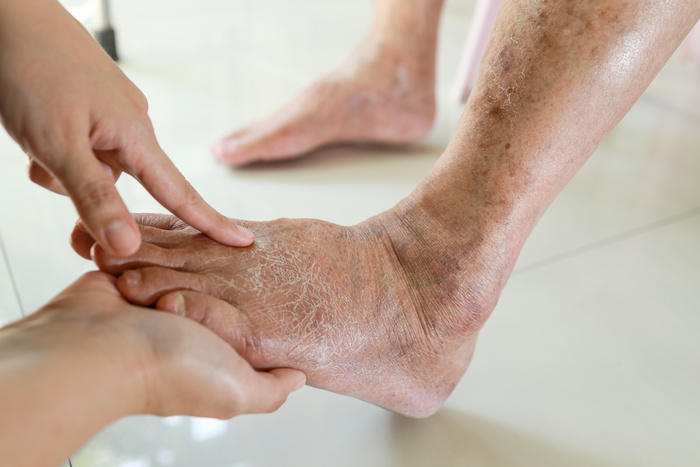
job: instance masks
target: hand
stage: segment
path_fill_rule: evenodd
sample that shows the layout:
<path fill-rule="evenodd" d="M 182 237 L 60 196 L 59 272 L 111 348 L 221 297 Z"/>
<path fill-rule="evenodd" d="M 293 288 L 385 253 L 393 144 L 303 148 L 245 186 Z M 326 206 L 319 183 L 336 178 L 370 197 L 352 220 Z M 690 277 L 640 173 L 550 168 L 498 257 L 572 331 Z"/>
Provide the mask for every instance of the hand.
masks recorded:
<path fill-rule="evenodd" d="M 88 358 L 108 373 L 102 376 L 124 392 L 112 396 L 131 402 L 124 414 L 141 413 L 165 416 L 174 415 L 187 415 L 227 419 L 240 414 L 270 412 L 279 408 L 290 392 L 301 387 L 305 380 L 303 373 L 290 369 L 274 369 L 267 372 L 257 372 L 227 344 L 213 333 L 195 322 L 173 314 L 161 313 L 128 304 L 115 288 L 115 279 L 105 273 L 87 273 L 36 313 L 2 330 L 1 336 L 22 336 L 22 344 L 28 354 L 32 348 L 50 348 L 54 354 L 68 354 L 76 357 L 62 359 L 61 373 L 67 377 L 92 368 L 83 358 Z"/>
<path fill-rule="evenodd" d="M 160 415 L 189 415 L 222 418 L 229 418 L 239 414 L 275 411 L 290 393 L 305 383 L 304 373 L 289 369 L 275 369 L 268 372 L 257 372 L 230 347 L 207 329 L 186 318 L 128 305 L 118 294 L 113 277 L 102 273 L 94 272 L 85 275 L 37 312 L 0 330 L 0 448 L 4 464 L 16 466 L 57 465 L 102 428 L 125 415 L 141 413 Z M 37 439 L 41 440 L 41 449 L 25 449 L 36 444 Z"/>
<path fill-rule="evenodd" d="M 139 232 L 114 186 L 121 173 L 125 172 L 136 178 L 165 208 L 218 241 L 234 246 L 247 246 L 254 240 L 251 233 L 237 226 L 206 203 L 176 168 L 159 146 L 147 113 L 148 107 L 145 97 L 71 15 L 54 0 L 10 0 L 0 3 L 0 118 L 6 129 L 28 155 L 30 179 L 43 187 L 70 197 L 86 227 L 101 246 L 119 257 L 137 252 L 140 244 Z"/>

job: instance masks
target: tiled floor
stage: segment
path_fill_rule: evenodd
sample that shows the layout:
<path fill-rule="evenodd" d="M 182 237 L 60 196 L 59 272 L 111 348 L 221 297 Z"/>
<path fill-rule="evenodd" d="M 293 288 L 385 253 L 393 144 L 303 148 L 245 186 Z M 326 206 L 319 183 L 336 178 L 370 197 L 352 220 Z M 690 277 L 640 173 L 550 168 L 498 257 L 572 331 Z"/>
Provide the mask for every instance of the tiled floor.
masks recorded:
<path fill-rule="evenodd" d="M 256 467 L 279 466 L 700 466 L 700 186 L 700 70 L 673 60 L 552 206 L 531 237 L 496 310 L 483 332 L 473 365 L 444 408 L 429 420 L 409 420 L 355 400 L 308 388 L 296 393 L 280 411 L 272 415 L 240 417 L 229 422 L 184 418 L 131 417 L 108 427 L 72 458 L 74 467 L 110 466 L 133 467 L 159 466 Z M 455 126 L 462 108 L 447 100 L 470 19 L 472 0 L 449 1 L 441 33 L 439 65 L 440 110 L 435 130 L 423 143 L 409 148 L 343 147 L 324 150 L 299 161 L 233 171 L 213 161 L 207 145 L 228 131 L 273 110 L 318 75 L 338 64 L 370 24 L 372 2 L 352 0 L 151 0 L 121 0 L 113 4 L 125 70 L 150 99 L 152 119 L 163 147 L 200 192 L 223 213 L 243 218 L 314 217 L 351 225 L 387 208 L 409 193 L 435 162 Z M 32 185 L 23 176 L 23 155 L 5 134 L 0 135 L 0 228 L 24 306 L 32 311 L 92 266 L 73 254 L 66 240 L 76 216 L 70 202 Z M 20 316 L 4 262 L 0 264 L 0 321 L 7 322 Z M 162 211 L 136 183 L 123 179 L 118 185 L 132 211 Z"/>

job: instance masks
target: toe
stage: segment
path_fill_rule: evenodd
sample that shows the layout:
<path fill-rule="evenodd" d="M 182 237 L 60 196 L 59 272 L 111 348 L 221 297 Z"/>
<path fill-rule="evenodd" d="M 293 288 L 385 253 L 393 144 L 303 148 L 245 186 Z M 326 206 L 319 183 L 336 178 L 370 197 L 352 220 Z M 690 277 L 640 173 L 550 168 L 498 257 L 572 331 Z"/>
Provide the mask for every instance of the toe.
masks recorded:
<path fill-rule="evenodd" d="M 144 242 L 135 254 L 125 258 L 114 256 L 98 245 L 94 244 L 91 251 L 91 257 L 99 269 L 114 275 L 118 275 L 127 270 L 152 266 L 168 268 L 181 268 L 186 260 L 185 256 L 181 251 L 172 249 L 164 248 L 160 246 Z"/>
<path fill-rule="evenodd" d="M 255 162 L 268 159 L 277 152 L 275 147 L 278 143 L 281 135 L 278 135 L 276 129 L 267 127 L 267 129 L 258 130 L 253 128 L 244 133 L 229 136 L 218 144 L 213 148 L 215 155 L 223 162 L 235 166 L 241 166 Z"/>
<path fill-rule="evenodd" d="M 325 117 L 320 109 L 324 106 L 318 103 L 320 99 L 317 92 L 308 90 L 274 115 L 243 130 L 232 134 L 214 146 L 213 151 L 219 159 L 228 164 L 236 166 L 240 166 L 258 161 L 267 161 L 287 159 L 300 156 L 336 138 L 332 123 L 329 119 Z"/>
<path fill-rule="evenodd" d="M 144 228 L 148 227 L 161 230 L 168 231 L 194 230 L 192 227 L 177 217 L 171 215 L 148 213 L 133 214 L 133 216 L 135 221 L 138 226 Z"/>
<path fill-rule="evenodd" d="M 124 297 L 131 302 L 143 306 L 153 306 L 165 295 L 178 291 L 187 290 L 206 291 L 205 285 L 199 275 L 174 270 L 160 267 L 145 267 L 136 269 L 130 269 L 123 272 L 117 281 L 117 288 Z"/>
<path fill-rule="evenodd" d="M 263 340 L 248 316 L 229 303 L 209 295 L 193 290 L 180 290 L 160 295 L 156 302 L 156 309 L 178 314 L 201 324 L 208 328 L 227 342 L 255 368 L 271 368 L 284 365 L 280 357 L 283 353 L 270 352 L 269 343 L 263 344 Z"/>

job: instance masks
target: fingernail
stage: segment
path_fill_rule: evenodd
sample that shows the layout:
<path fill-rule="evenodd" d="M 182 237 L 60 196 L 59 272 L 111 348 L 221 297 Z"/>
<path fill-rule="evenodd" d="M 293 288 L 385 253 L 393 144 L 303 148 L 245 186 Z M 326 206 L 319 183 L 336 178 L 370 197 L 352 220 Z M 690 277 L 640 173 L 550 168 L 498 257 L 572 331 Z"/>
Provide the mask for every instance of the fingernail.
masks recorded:
<path fill-rule="evenodd" d="M 132 286 L 137 286 L 141 285 L 142 281 L 142 277 L 140 272 L 132 270 L 126 270 L 122 275 L 127 283 Z"/>
<path fill-rule="evenodd" d="M 127 256 L 134 253 L 138 247 L 139 241 L 139 234 L 132 229 L 129 224 L 124 221 L 119 220 L 112 223 L 105 230 L 105 234 L 108 245 L 114 252 L 120 255 Z"/>
<path fill-rule="evenodd" d="M 184 317 L 186 314 L 186 308 L 185 301 L 183 295 L 179 292 L 178 291 L 175 295 L 175 313 L 179 315 Z"/>
<path fill-rule="evenodd" d="M 239 231 L 242 238 L 251 243 L 253 242 L 255 237 L 253 233 L 249 230 L 243 227 L 238 226 Z"/>

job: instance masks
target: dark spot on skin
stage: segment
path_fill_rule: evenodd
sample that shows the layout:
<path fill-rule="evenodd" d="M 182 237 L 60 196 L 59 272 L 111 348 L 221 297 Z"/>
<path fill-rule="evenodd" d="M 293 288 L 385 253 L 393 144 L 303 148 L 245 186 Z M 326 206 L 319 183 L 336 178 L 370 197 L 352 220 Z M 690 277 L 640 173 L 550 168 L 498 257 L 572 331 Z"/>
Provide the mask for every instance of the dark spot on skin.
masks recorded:
<path fill-rule="evenodd" d="M 505 146 L 505 149 L 508 150 L 511 146 L 510 142 L 509 144 L 508 142 Z"/>
<path fill-rule="evenodd" d="M 505 61 L 503 64 L 503 70 L 507 72 L 508 71 L 510 70 L 511 66 L 511 65 L 510 61 Z"/>
<path fill-rule="evenodd" d="M 389 333 L 389 342 L 391 347 L 398 356 L 405 357 L 416 353 L 412 351 L 416 348 L 416 342 L 415 337 L 407 325 L 406 321 L 404 316 L 397 315 L 391 319 L 390 327 L 388 327 Z"/>

